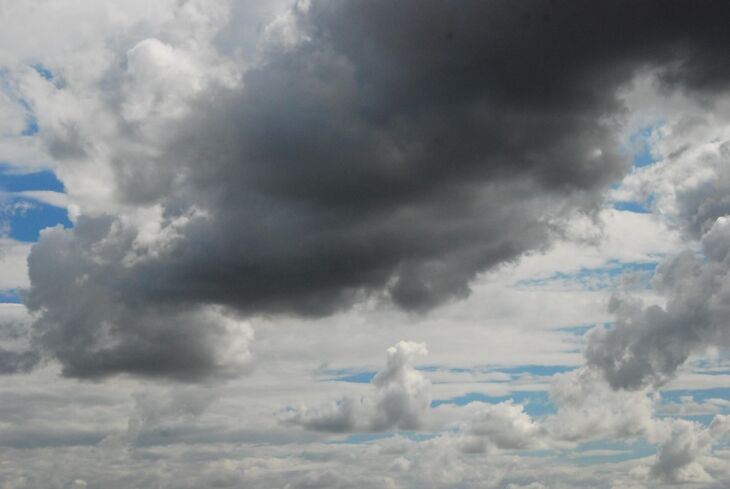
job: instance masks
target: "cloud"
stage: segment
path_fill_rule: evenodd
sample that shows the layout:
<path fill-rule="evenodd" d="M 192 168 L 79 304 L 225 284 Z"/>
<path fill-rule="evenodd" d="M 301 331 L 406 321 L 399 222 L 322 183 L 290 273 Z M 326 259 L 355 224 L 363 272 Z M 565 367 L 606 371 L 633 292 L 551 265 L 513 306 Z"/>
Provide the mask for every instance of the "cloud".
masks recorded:
<path fill-rule="evenodd" d="M 667 298 L 666 306 L 656 305 L 645 307 L 639 302 L 630 298 L 613 297 L 611 308 L 616 315 L 616 323 L 611 329 L 599 328 L 590 332 L 585 353 L 588 363 L 601 369 L 612 387 L 635 389 L 649 385 L 660 386 L 670 379 L 692 353 L 699 352 L 711 345 L 722 346 L 730 345 L 730 333 L 727 326 L 730 319 L 728 305 L 730 300 L 728 278 L 730 262 L 730 220 L 719 216 L 701 240 L 704 257 L 699 257 L 688 250 L 664 262 L 658 269 L 653 281 L 655 288 Z"/>
<path fill-rule="evenodd" d="M 236 37 L 226 33 L 238 13 L 200 1 L 149 9 L 150 21 L 115 26 L 105 13 L 71 11 L 70 15 L 99 15 L 114 42 L 96 44 L 84 66 L 75 55 L 60 58 L 59 85 L 26 72 L 21 84 L 39 116 L 40 137 L 58 164 L 58 174 L 81 207 L 76 229 L 45 233 L 28 261 L 32 283 L 28 304 L 40 317 L 35 327 L 43 352 L 63 363 L 65 374 L 92 378 L 117 373 L 192 379 L 217 374 L 216 346 L 225 343 L 220 326 L 206 328 L 200 311 L 223 306 L 231 315 L 290 314 L 318 317 L 373 297 L 418 312 L 470 294 L 470 283 L 481 272 L 546 246 L 573 214 L 596 210 L 606 188 L 628 170 L 629 159 L 620 153 L 617 142 L 623 108 L 619 92 L 642 69 L 656 70 L 663 87 L 710 97 L 719 89 L 727 43 L 719 12 L 676 1 L 658 17 L 655 7 L 601 3 L 588 10 L 576 4 L 554 9 L 549 2 L 536 0 L 511 10 L 490 2 L 468 2 L 459 6 L 438 2 L 300 2 L 268 24 L 247 61 L 230 56 Z M 181 323 L 187 339 L 170 342 L 171 322 Z M 191 367 L 175 361 L 188 356 L 197 359 Z M 55 245 L 85 253 L 56 253 Z M 172 23 L 164 8 L 180 15 Z M 74 35 L 66 43 L 85 44 Z"/>
<path fill-rule="evenodd" d="M 376 393 L 371 397 L 358 399 L 344 398 L 322 408 L 297 408 L 288 410 L 281 414 L 281 419 L 285 424 L 297 425 L 313 430 L 329 432 L 382 431 L 391 429 L 414 430 L 421 427 L 423 418 L 428 411 L 431 402 L 430 381 L 420 372 L 412 368 L 416 356 L 428 354 L 425 345 L 420 343 L 405 341 L 400 341 L 395 346 L 388 348 L 386 366 L 377 373 L 372 382 Z"/>
<path fill-rule="evenodd" d="M 413 363 L 417 356 L 427 355 L 426 345 L 419 343 L 402 341 L 387 349 L 387 360 L 385 368 L 377 373 L 372 382 L 376 389 L 375 404 L 375 413 L 372 423 L 373 429 L 378 431 L 394 427 L 406 430 L 419 428 L 421 419 L 430 406 L 431 401 L 430 382 L 424 375 L 413 368 Z"/>
<path fill-rule="evenodd" d="M 128 418 L 126 430 L 114 432 L 104 437 L 97 445 L 107 459 L 118 459 L 127 455 L 127 450 L 137 444 L 142 444 L 150 439 L 153 443 L 161 439 L 169 442 L 170 433 L 194 429 L 195 421 L 218 399 L 219 393 L 210 388 L 182 387 L 176 386 L 163 391 L 158 390 L 133 393 L 134 407 Z"/>
<path fill-rule="evenodd" d="M 32 350 L 22 351 L 13 351 L 0 348 L 0 374 L 4 374 L 25 373 L 30 371 L 37 365 L 40 360 L 40 358 L 37 352 Z"/>
<path fill-rule="evenodd" d="M 480 453 L 491 447 L 502 449 L 518 449 L 539 448 L 544 446 L 542 438 L 545 434 L 543 428 L 524 411 L 524 407 L 509 401 L 491 405 L 482 405 L 461 431 L 462 436 L 461 447 L 462 451 L 469 453 Z"/>
<path fill-rule="evenodd" d="M 214 306 L 189 306 L 178 303 L 152 303 L 141 300 L 123 300 L 124 293 L 109 282 L 128 273 L 124 257 L 117 254 L 126 248 L 116 244 L 132 238 L 119 229 L 106 239 L 106 252 L 94 238 L 109 232 L 110 220 L 88 221 L 80 218 L 73 236 L 67 231 L 58 227 L 46 230 L 40 243 L 32 249 L 30 261 L 44 266 L 31 267 L 31 277 L 38 285 L 28 295 L 26 303 L 30 309 L 48 308 L 54 311 L 53 319 L 44 315 L 33 326 L 33 344 L 41 351 L 61 360 L 64 374 L 81 377 L 99 377 L 121 372 L 163 376 L 185 380 L 199 379 L 213 373 L 226 376 L 248 370 L 252 361 L 249 345 L 253 338 L 253 331 L 249 324 Z M 57 266 L 59 261 L 65 264 L 62 269 Z"/>
<path fill-rule="evenodd" d="M 30 347 L 30 328 L 31 322 L 22 306 L 14 304 L 2 304 L 6 307 L 0 307 L 0 374 L 6 374 L 27 373 L 37 366 L 41 360 L 38 350 Z"/>
<path fill-rule="evenodd" d="M 660 386 L 670 380 L 691 355 L 701 354 L 710 347 L 724 347 L 730 344 L 727 312 L 729 303 L 727 294 L 728 252 L 730 248 L 730 202 L 727 197 L 730 190 L 730 170 L 727 163 L 730 152 L 728 125 L 730 118 L 730 100 L 725 96 L 716 97 L 711 103 L 676 94 L 661 101 L 652 97 L 630 101 L 637 113 L 647 113 L 660 122 L 650 146 L 658 159 L 657 163 L 634 172 L 623 184 L 632 200 L 650 199 L 653 213 L 682 232 L 686 240 L 685 251 L 668 256 L 659 267 L 652 284 L 663 300 L 658 304 L 648 305 L 630 295 L 617 295 L 611 302 L 611 309 L 616 318 L 615 327 L 607 329 L 599 328 L 590 334 L 586 354 L 587 362 L 600 368 L 614 388 L 640 389 L 647 385 Z M 647 94 L 647 88 L 640 85 L 635 98 Z"/>
<path fill-rule="evenodd" d="M 709 431 L 700 427 L 697 423 L 680 419 L 670 421 L 669 432 L 665 435 L 666 439 L 660 444 L 655 462 L 651 469 L 651 475 L 669 483 L 708 482 L 714 480 L 697 460 L 700 456 L 708 454 L 711 448 L 712 438 Z"/>
<path fill-rule="evenodd" d="M 603 438 L 620 439 L 651 435 L 653 428 L 653 401 L 645 391 L 629 392 L 612 390 L 604 381 L 598 370 L 584 367 L 567 373 L 557 375 L 551 387 L 550 394 L 551 399 L 558 407 L 558 412 L 545 418 L 545 427 L 553 440 L 578 441 Z"/>
<path fill-rule="evenodd" d="M 546 488 L 548 487 L 541 483 L 537 482 L 533 482 L 525 485 L 515 484 L 509 484 L 506 489 L 548 489 Z"/>

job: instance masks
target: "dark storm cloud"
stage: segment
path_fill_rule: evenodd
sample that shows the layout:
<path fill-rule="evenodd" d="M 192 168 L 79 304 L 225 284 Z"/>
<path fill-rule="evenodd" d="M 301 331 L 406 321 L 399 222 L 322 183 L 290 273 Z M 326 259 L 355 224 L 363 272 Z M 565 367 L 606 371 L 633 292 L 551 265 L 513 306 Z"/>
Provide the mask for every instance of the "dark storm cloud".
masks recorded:
<path fill-rule="evenodd" d="M 617 151 L 616 133 L 623 110 L 616 93 L 641 69 L 654 69 L 667 89 L 682 89 L 707 97 L 720 88 L 730 39 L 726 26 L 728 4 L 714 1 L 699 8 L 693 2 L 581 2 L 313 1 L 308 8 L 295 8 L 291 17 L 298 42 L 263 42 L 257 63 L 246 72 L 241 89 L 211 89 L 201 96 L 185 122 L 172 124 L 157 156 L 139 161 L 120 147 L 115 155 L 118 193 L 130 205 L 162 204 L 170 229 L 180 216 L 191 216 L 162 250 L 121 265 L 134 246 L 136 229 L 122 220 L 82 221 L 75 230 L 46 233 L 31 254 L 29 306 L 43 315 L 36 325 L 37 344 L 62 362 L 68 375 L 95 376 L 121 372 L 194 378 L 218 368 L 217 351 L 226 338 L 187 313 L 209 304 L 225 305 L 245 314 L 270 313 L 324 315 L 373 294 L 411 310 L 423 310 L 469 293 L 469 284 L 478 273 L 544 245 L 572 212 L 594 210 L 604 189 L 626 171 L 630 162 Z M 190 367 L 195 374 L 175 373 Z"/>

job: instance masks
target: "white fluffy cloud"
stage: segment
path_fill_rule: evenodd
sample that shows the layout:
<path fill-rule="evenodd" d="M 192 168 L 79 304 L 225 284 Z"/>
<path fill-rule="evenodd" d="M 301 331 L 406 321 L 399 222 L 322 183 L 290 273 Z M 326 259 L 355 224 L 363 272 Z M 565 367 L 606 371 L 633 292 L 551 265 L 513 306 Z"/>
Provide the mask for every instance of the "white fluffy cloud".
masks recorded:
<path fill-rule="evenodd" d="M 508 402 L 496 404 L 480 406 L 462 431 L 463 438 L 461 442 L 462 450 L 468 452 L 481 452 L 493 447 L 501 449 L 524 449 L 544 447 L 544 429 L 525 412 L 523 406 Z"/>
<path fill-rule="evenodd" d="M 375 375 L 372 383 L 375 390 L 374 395 L 358 399 L 344 398 L 321 408 L 293 408 L 282 414 L 282 421 L 288 424 L 299 425 L 308 429 L 333 432 L 371 431 L 382 431 L 392 429 L 413 430 L 421 427 L 423 418 L 430 406 L 431 398 L 431 384 L 424 374 L 414 369 L 413 363 L 416 357 L 427 353 L 425 345 L 420 343 L 405 341 L 400 341 L 395 346 L 388 348 L 386 366 Z"/>
<path fill-rule="evenodd" d="M 583 368 L 558 376 L 551 389 L 551 398 L 559 408 L 558 414 L 546 418 L 546 427 L 557 440 L 577 441 L 602 438 L 619 439 L 650 435 L 653 428 L 653 401 L 646 391 L 627 392 L 613 390 L 604 382 L 599 372 L 589 368 Z"/>

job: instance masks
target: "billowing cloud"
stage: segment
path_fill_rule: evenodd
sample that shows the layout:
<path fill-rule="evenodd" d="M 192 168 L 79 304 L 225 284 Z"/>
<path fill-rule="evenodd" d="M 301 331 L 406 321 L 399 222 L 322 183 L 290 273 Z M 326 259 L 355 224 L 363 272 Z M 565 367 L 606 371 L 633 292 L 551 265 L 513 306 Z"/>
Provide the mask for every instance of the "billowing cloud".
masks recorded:
<path fill-rule="evenodd" d="M 127 248 L 117 243 L 131 238 L 120 229 L 110 232 L 111 220 L 90 220 L 80 219 L 73 235 L 59 227 L 45 231 L 42 240 L 32 251 L 30 261 L 65 264 L 63 268 L 55 266 L 31 267 L 31 276 L 40 286 L 34 288 L 27 300 L 28 308 L 55 311 L 54 321 L 45 315 L 35 322 L 33 343 L 42 351 L 50 352 L 61 361 L 65 374 L 82 377 L 102 376 L 121 371 L 190 380 L 201 378 L 213 372 L 224 375 L 240 373 L 251 365 L 249 346 L 254 333 L 247 323 L 213 306 L 191 306 L 122 299 L 126 295 L 113 283 L 127 272 L 124 265 L 125 257 L 117 254 Z M 107 249 L 96 238 L 106 233 Z"/>
<path fill-rule="evenodd" d="M 523 406 L 509 401 L 501 403 L 481 406 L 462 430 L 461 450 L 467 452 L 481 452 L 493 447 L 501 449 L 519 449 L 538 448 L 543 446 L 542 439 L 545 434 L 544 429 L 524 411 Z"/>
<path fill-rule="evenodd" d="M 659 15 L 651 5 L 594 4 L 590 10 L 573 3 L 557 9 L 549 2 L 536 0 L 508 10 L 495 2 L 468 2 L 458 5 L 441 2 L 300 2 L 268 24 L 246 62 L 225 56 L 235 36 L 225 33 L 237 20 L 221 8 L 206 10 L 204 1 L 177 6 L 181 21 L 176 24 L 153 17 L 134 39 L 129 29 L 99 57 L 104 74 L 75 77 L 73 63 L 58 72 L 64 83 L 53 84 L 27 74 L 25 86 L 41 118 L 41 137 L 59 165 L 58 173 L 88 218 L 73 230 L 48 232 L 30 258 L 32 285 L 28 304 L 42 316 L 36 326 L 45 352 L 63 362 L 67 375 L 94 376 L 125 372 L 147 375 L 167 374 L 174 366 L 159 366 L 159 349 L 174 350 L 170 342 L 155 348 L 152 343 L 165 337 L 163 321 L 148 316 L 160 303 L 175 314 L 219 304 L 244 314 L 279 313 L 320 316 L 374 295 L 411 310 L 423 310 L 469 293 L 469 283 L 481 272 L 545 245 L 569 215 L 594 209 L 604 189 L 626 171 L 629 162 L 616 143 L 622 108 L 619 91 L 642 68 L 656 71 L 663 86 L 708 95 L 719 89 L 727 42 L 720 9 L 697 9 L 688 2 L 674 2 Z M 136 324 L 145 324 L 147 348 L 137 349 L 132 357 L 89 362 L 54 340 L 73 333 L 78 350 L 99 351 L 98 338 L 109 333 L 112 343 L 137 344 Z M 88 279 L 112 308 L 80 307 L 87 299 L 45 282 L 63 274 L 69 285 Z M 84 251 L 97 272 L 59 254 L 50 259 L 45 243 L 59 240 Z M 127 217 L 159 208 L 156 228 Z M 192 336 L 202 343 L 216 342 L 202 325 Z M 116 260 L 136 254 L 121 267 Z M 101 249 L 117 258 L 102 260 Z M 180 33 L 185 26 L 194 43 Z M 69 317 L 69 308 L 85 317 Z"/>
<path fill-rule="evenodd" d="M 730 167 L 729 98 L 724 96 L 699 101 L 685 94 L 647 101 L 633 100 L 635 112 L 648 114 L 657 119 L 649 143 L 657 163 L 636 171 L 625 180 L 624 198 L 649 202 L 653 212 L 682 232 L 687 241 L 687 249 L 680 253 L 674 253 L 664 259 L 651 283 L 662 298 L 658 304 L 644 304 L 635 296 L 622 294 L 613 298 L 609 307 L 616 318 L 615 326 L 607 329 L 599 328 L 590 334 L 586 355 L 589 363 L 600 368 L 614 388 L 640 389 L 648 385 L 660 386 L 672 379 L 677 371 L 692 355 L 701 354 L 710 347 L 726 347 L 730 345 L 728 280 L 730 243 Z"/>
<path fill-rule="evenodd" d="M 603 438 L 608 439 L 619 439 L 650 435 L 653 430 L 653 401 L 645 391 L 630 392 L 613 390 L 606 384 L 598 371 L 590 368 L 581 368 L 557 377 L 551 388 L 550 394 L 553 401 L 559 408 L 557 413 L 546 418 L 544 425 L 554 440 L 578 441 Z"/>
<path fill-rule="evenodd" d="M 659 436 L 663 439 L 659 445 L 656 460 L 651 469 L 651 475 L 665 482 L 672 484 L 709 482 L 714 480 L 702 464 L 702 459 L 710 456 L 713 444 L 721 442 L 723 437 L 727 434 L 729 425 L 727 416 L 718 415 L 713 420 L 709 427 L 703 427 L 698 423 L 681 419 L 670 420 L 663 427 L 665 432 Z"/>
<path fill-rule="evenodd" d="M 709 346 L 730 346 L 730 340 L 730 273 L 730 218 L 717 216 L 702 238 L 702 257 L 691 251 L 684 252 L 664 262 L 659 268 L 653 280 L 654 287 L 666 297 L 666 305 L 654 305 L 646 307 L 640 302 L 629 297 L 614 297 L 610 307 L 616 315 L 616 323 L 611 329 L 599 328 L 591 332 L 585 353 L 588 363 L 601 369 L 612 387 L 635 389 L 650 385 L 659 386 L 671 379 L 679 367 L 694 353 L 700 353 Z"/>
<path fill-rule="evenodd" d="M 413 430 L 421 427 L 423 420 L 429 409 L 431 400 L 431 383 L 422 373 L 414 369 L 413 363 L 417 356 L 427 354 L 425 344 L 400 340 L 395 346 L 388 348 L 386 366 L 376 374 L 372 382 L 375 389 L 373 397 L 355 398 L 344 398 L 324 407 L 316 408 L 293 408 L 281 414 L 283 423 L 301 426 L 313 430 L 331 432 L 373 431 L 382 431 L 390 429 Z"/>

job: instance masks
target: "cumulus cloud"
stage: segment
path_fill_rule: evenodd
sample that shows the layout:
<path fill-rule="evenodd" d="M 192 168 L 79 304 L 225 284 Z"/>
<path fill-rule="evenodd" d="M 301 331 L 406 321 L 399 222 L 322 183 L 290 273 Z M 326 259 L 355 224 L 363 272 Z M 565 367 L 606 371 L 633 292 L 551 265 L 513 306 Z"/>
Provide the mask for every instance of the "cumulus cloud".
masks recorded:
<path fill-rule="evenodd" d="M 412 367 L 416 357 L 428 354 L 425 344 L 402 341 L 387 349 L 387 360 L 385 368 L 378 372 L 372 381 L 376 389 L 375 404 L 375 414 L 372 422 L 374 430 L 382 430 L 394 426 L 400 429 L 413 429 L 418 428 L 421 422 L 421 418 L 430 406 L 431 400 L 430 381 Z"/>
<path fill-rule="evenodd" d="M 667 433 L 663 435 L 664 440 L 660 443 L 655 463 L 651 466 L 651 475 L 666 482 L 675 484 L 679 483 L 708 482 L 713 480 L 698 459 L 704 455 L 708 455 L 712 446 L 713 439 L 711 430 L 701 427 L 698 423 L 681 419 L 671 420 L 666 428 Z"/>
<path fill-rule="evenodd" d="M 551 386 L 550 395 L 551 399 L 558 407 L 558 413 L 545 418 L 545 426 L 554 440 L 577 441 L 602 438 L 619 439 L 651 435 L 653 431 L 653 401 L 646 391 L 629 392 L 612 390 L 604 381 L 598 370 L 584 367 L 571 372 L 559 375 Z"/>
<path fill-rule="evenodd" d="M 427 354 L 426 346 L 421 343 L 400 341 L 395 346 L 388 348 L 386 366 L 376 374 L 372 382 L 375 389 L 374 396 L 359 399 L 345 398 L 320 408 L 293 408 L 281 414 L 282 421 L 288 424 L 299 425 L 308 429 L 331 432 L 372 431 L 382 431 L 390 429 L 413 430 L 421 427 L 422 421 L 430 406 L 431 398 L 431 383 L 422 373 L 414 369 L 413 363 L 417 356 Z"/>
<path fill-rule="evenodd" d="M 508 401 L 496 404 L 481 406 L 466 425 L 461 430 L 461 449 L 466 452 L 477 453 L 487 450 L 492 447 L 503 449 L 519 449 L 538 448 L 543 446 L 544 429 L 524 411 L 524 406 Z"/>
<path fill-rule="evenodd" d="M 725 96 L 717 97 L 709 104 L 684 95 L 665 98 L 667 107 L 662 111 L 660 102 L 655 99 L 649 102 L 633 101 L 636 111 L 653 113 L 657 121 L 650 144 L 658 163 L 634 172 L 624 183 L 626 198 L 642 201 L 648 199 L 654 212 L 683 233 L 689 244 L 687 251 L 667 257 L 658 269 L 653 281 L 654 288 L 662 297 L 663 303 L 647 305 L 631 295 L 617 295 L 609 306 L 616 319 L 616 325 L 610 329 L 598 328 L 590 334 L 586 355 L 588 362 L 604 371 L 607 379 L 614 388 L 640 389 L 647 385 L 660 386 L 669 381 L 692 354 L 700 354 L 709 347 L 727 347 L 730 343 L 727 284 L 730 243 L 730 200 L 730 166 L 729 99 Z"/>
<path fill-rule="evenodd" d="M 664 262 L 658 269 L 653 281 L 654 287 L 667 298 L 666 305 L 643 306 L 639 301 L 615 296 L 610 307 L 616 315 L 616 323 L 611 329 L 599 328 L 591 331 L 585 353 L 588 363 L 601 369 L 613 387 L 635 389 L 649 385 L 660 386 L 670 379 L 692 353 L 699 352 L 711 345 L 730 346 L 730 301 L 728 277 L 730 262 L 730 220 L 724 216 L 717 218 L 702 239 L 702 257 L 688 250 Z"/>
<path fill-rule="evenodd" d="M 50 343 L 70 333 L 69 308 L 82 315 L 80 294 L 54 296 L 53 275 L 64 275 L 70 284 L 87 280 L 126 314 L 101 315 L 97 306 L 79 320 L 75 343 L 82 350 L 98 350 L 92 330 L 113 330 L 121 344 L 134 344 L 139 329 L 126 325 L 141 323 L 165 336 L 164 321 L 147 317 L 161 303 L 180 312 L 218 304 L 245 314 L 279 313 L 321 316 L 373 295 L 412 310 L 424 310 L 469 293 L 469 284 L 480 272 L 545 246 L 570 214 L 595 210 L 605 188 L 625 172 L 630 161 L 617 150 L 622 108 L 619 91 L 641 69 L 655 69 L 664 87 L 710 96 L 719 89 L 726 43 L 722 6 L 701 10 L 679 0 L 658 13 L 651 6 L 603 2 L 586 9 L 575 3 L 556 8 L 548 1 L 535 0 L 507 10 L 497 2 L 467 2 L 458 6 L 441 2 L 300 2 L 268 24 L 246 60 L 238 59 L 230 30 L 240 12 L 198 1 L 152 8 L 147 22 L 116 25 L 100 6 L 101 24 L 117 35 L 82 66 L 76 54 L 68 54 L 69 42 L 83 51 L 84 42 L 75 35 L 63 40 L 56 84 L 26 72 L 21 83 L 40 119 L 41 137 L 87 222 L 72 230 L 45 234 L 31 258 L 31 306 L 41 317 L 37 326 L 45 352 L 63 362 L 67 375 L 96 376 L 123 371 L 143 375 L 167 375 L 166 367 L 132 368 L 137 359 L 75 362 L 67 347 Z M 97 250 L 123 257 L 150 231 L 127 217 L 143 209 L 160 209 L 162 247 L 155 247 L 120 273 L 116 262 L 104 260 Z M 93 274 L 77 260 L 58 255 L 50 262 L 43 250 L 58 239 L 85 250 L 99 272 Z M 200 325 L 194 336 L 204 342 L 213 341 Z"/>
<path fill-rule="evenodd" d="M 99 286 L 103 282 L 111 282 L 129 272 L 124 256 L 118 254 L 127 248 L 118 246 L 118 242 L 130 239 L 121 228 L 106 235 L 108 247 L 94 239 L 100 235 L 107 234 L 113 223 L 109 220 L 79 220 L 73 237 L 64 229 L 56 228 L 45 231 L 43 241 L 33 248 L 30 260 L 39 263 L 65 262 L 65 267 L 44 266 L 31 269 L 31 277 L 44 285 L 29 292 L 26 303 L 31 310 L 55 310 L 54 320 L 44 315 L 34 324 L 33 343 L 40 351 L 48 353 L 61 360 L 65 374 L 82 377 L 96 377 L 122 372 L 164 376 L 181 379 L 196 379 L 214 372 L 222 375 L 239 373 L 246 370 L 252 361 L 249 345 L 253 338 L 253 332 L 249 324 L 214 306 L 189 306 L 177 303 L 150 303 L 143 300 L 123 300 L 125 293 L 114 286 Z"/>

